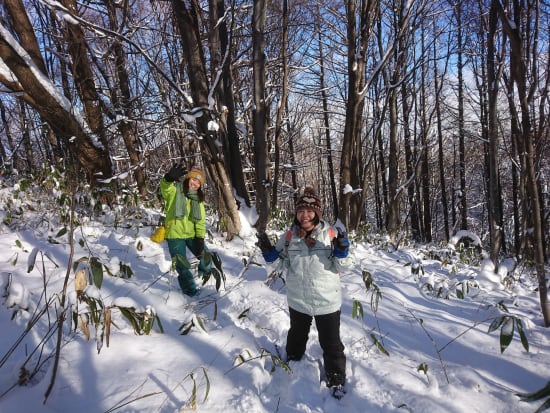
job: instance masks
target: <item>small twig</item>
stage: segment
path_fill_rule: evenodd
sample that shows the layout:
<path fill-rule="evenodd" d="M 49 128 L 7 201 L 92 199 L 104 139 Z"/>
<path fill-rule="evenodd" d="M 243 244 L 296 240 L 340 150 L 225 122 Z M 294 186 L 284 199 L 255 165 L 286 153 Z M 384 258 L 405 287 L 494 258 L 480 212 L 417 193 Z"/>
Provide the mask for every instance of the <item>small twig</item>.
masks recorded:
<path fill-rule="evenodd" d="M 40 312 L 34 314 L 30 321 L 28 322 L 26 327 L 22 334 L 18 338 L 15 342 L 6 353 L 0 360 L 0 368 L 6 363 L 9 358 L 14 352 L 15 350 L 34 326 L 47 311 L 48 310 L 48 306 L 46 303 Z"/>
<path fill-rule="evenodd" d="M 125 400 L 139 390 L 144 386 L 147 380 L 146 380 L 128 395 L 123 398 L 119 403 L 105 411 L 104 413 L 110 413 L 115 411 L 136 401 L 140 400 L 160 394 L 164 393 L 162 392 L 155 392 L 136 397 L 130 400 L 126 401 Z"/>
<path fill-rule="evenodd" d="M 67 298 L 67 289 L 69 281 L 74 254 L 74 230 L 76 198 L 77 186 L 75 185 L 72 195 L 69 238 L 70 250 L 69 257 L 61 298 L 61 304 L 60 302 L 61 311 L 58 316 L 57 321 L 58 325 L 56 351 L 55 350 L 54 364 L 50 383 L 45 394 L 43 404 L 45 404 L 54 386 L 57 374 L 61 350 L 61 345 L 63 338 L 63 325 L 66 315 L 67 310 L 65 306 Z"/>
<path fill-rule="evenodd" d="M 286 364 L 279 356 L 274 354 L 270 351 L 267 349 L 262 347 L 259 354 L 255 356 L 245 359 L 243 357 L 242 362 L 241 362 L 233 366 L 228 370 L 224 373 L 224 376 L 228 374 L 239 367 L 244 365 L 249 362 L 256 360 L 260 360 L 269 357 L 273 359 L 275 356 L 275 358 L 280 360 L 280 362 Z"/>
<path fill-rule="evenodd" d="M 163 277 L 171 271 L 168 271 L 160 275 L 151 283 L 144 289 L 143 288 L 142 292 L 145 292 L 155 284 Z"/>
<path fill-rule="evenodd" d="M 105 412 L 105 413 L 109 413 L 117 410 L 134 402 L 142 399 L 162 394 L 162 392 L 152 392 L 154 393 L 149 393 L 142 396 L 140 396 L 127 402 L 114 407 L 106 411 Z"/>
<path fill-rule="evenodd" d="M 464 335 L 471 330 L 475 328 L 480 324 L 482 324 L 489 320 L 491 320 L 491 318 L 487 318 L 487 319 L 480 321 L 476 322 L 461 333 L 452 339 L 439 349 L 441 352 L 445 350 L 445 348 L 451 344 L 459 338 Z"/>
<path fill-rule="evenodd" d="M 444 362 L 441 356 L 441 351 L 442 350 L 438 349 L 437 344 L 432 336 L 427 330 L 424 326 L 423 321 L 424 320 L 420 319 L 414 315 L 411 310 L 407 308 L 407 310 L 412 317 L 416 320 L 421 327 L 424 332 L 433 344 L 435 350 L 441 365 L 444 374 L 447 382 L 449 385 L 450 381 L 451 380 L 449 380 Z"/>

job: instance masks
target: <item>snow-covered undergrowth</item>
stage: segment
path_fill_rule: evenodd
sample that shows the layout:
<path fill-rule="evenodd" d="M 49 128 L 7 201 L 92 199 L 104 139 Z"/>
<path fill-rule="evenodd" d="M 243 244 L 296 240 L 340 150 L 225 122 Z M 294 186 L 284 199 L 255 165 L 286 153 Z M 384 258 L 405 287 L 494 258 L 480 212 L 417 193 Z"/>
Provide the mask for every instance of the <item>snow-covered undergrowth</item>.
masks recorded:
<path fill-rule="evenodd" d="M 540 313 L 536 282 L 528 268 L 503 263 L 498 273 L 476 248 L 464 250 L 457 244 L 438 246 L 402 246 L 396 251 L 384 237 L 351 235 L 357 267 L 341 276 L 344 295 L 341 332 L 347 355 L 348 394 L 340 401 L 334 400 L 320 383 L 322 353 L 313 327 L 305 359 L 288 365 L 281 360 L 288 324 L 284 281 L 270 276 L 255 244 L 254 211 L 241 209 L 243 231 L 230 243 L 216 229 L 212 215 L 208 245 L 221 259 L 225 282 L 216 288 L 216 279 L 208 280 L 199 299 L 184 297 L 178 289 L 166 246 L 148 239 L 160 214 L 154 206 L 132 206 L 131 196 L 117 207 L 97 209 L 87 196 L 82 196 L 75 220 L 73 251 L 70 242 L 70 197 L 51 179 L 39 189 L 34 185 L 3 181 L 0 196 L 1 211 L 0 336 L 0 410 L 4 412 L 174 412 L 194 410 L 201 412 L 444 412 L 534 412 L 546 398 L 527 403 L 518 396 L 543 388 L 548 380 L 550 341 Z M 57 363 L 58 316 L 67 310 Z M 76 274 L 83 268 L 86 286 L 80 286 Z M 66 302 L 61 293 L 68 279 Z M 275 228 L 273 236 L 284 230 Z"/>

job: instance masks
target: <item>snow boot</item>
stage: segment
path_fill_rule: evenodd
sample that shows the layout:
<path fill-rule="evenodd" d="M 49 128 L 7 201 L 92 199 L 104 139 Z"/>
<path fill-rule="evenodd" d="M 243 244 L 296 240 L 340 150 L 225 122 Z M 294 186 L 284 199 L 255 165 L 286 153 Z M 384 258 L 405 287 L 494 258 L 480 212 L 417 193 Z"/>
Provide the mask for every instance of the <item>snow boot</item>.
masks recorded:
<path fill-rule="evenodd" d="M 335 398 L 339 400 L 343 398 L 346 393 L 346 391 L 344 385 L 335 385 L 330 388 L 331 392 L 331 395 Z"/>
<path fill-rule="evenodd" d="M 330 390 L 333 397 L 337 399 L 341 399 L 346 393 L 345 386 L 344 388 L 345 380 L 345 375 L 338 373 L 331 372 L 327 372 L 326 374 L 327 386 Z"/>

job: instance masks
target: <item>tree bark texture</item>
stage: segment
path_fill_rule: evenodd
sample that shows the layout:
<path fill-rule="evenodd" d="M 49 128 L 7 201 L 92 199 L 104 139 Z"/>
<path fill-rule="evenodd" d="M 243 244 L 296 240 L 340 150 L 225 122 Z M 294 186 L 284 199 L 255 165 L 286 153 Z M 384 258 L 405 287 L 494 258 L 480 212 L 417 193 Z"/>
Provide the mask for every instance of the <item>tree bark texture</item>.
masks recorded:
<path fill-rule="evenodd" d="M 102 185 L 100 180 L 112 177 L 112 169 L 108 151 L 102 143 L 97 141 L 98 135 L 93 134 L 88 131 L 89 126 L 79 115 L 76 109 L 66 98 L 56 91 L 55 85 L 50 81 L 46 72 L 39 76 L 24 58 L 13 46 L 18 43 L 1 21 L 0 30 L 0 56 L 15 78 L 6 78 L 0 74 L 0 81 L 13 92 L 20 94 L 25 102 L 36 110 L 44 121 L 48 123 L 56 135 L 65 141 L 71 152 L 88 174 L 87 180 L 91 183 L 93 187 Z M 40 48 L 36 42 L 36 37 L 21 0 L 5 0 L 5 7 L 10 11 L 11 25 L 16 31 L 17 39 L 24 39 L 24 44 L 19 44 L 32 59 L 35 66 L 45 72 L 45 66 L 39 52 Z M 101 132 L 100 128 L 95 132 Z"/>
<path fill-rule="evenodd" d="M 215 143 L 217 132 L 209 129 L 209 121 L 216 119 L 215 108 L 210 106 L 209 99 L 209 85 L 206 66 L 199 27 L 199 18 L 200 8 L 197 1 L 183 2 L 175 0 L 172 2 L 187 66 L 192 98 L 196 109 L 201 108 L 202 116 L 196 118 L 196 128 L 200 144 L 203 161 L 214 187 L 214 192 L 218 205 L 218 212 L 226 230 L 226 237 L 229 241 L 240 232 L 241 225 L 236 202 L 223 160 L 223 156 L 219 153 Z"/>
<path fill-rule="evenodd" d="M 254 2 L 253 13 L 253 31 L 252 35 L 253 59 L 253 96 L 254 100 L 253 119 L 254 150 L 256 170 L 256 201 L 258 216 L 256 227 L 259 232 L 264 232 L 266 228 L 270 213 L 269 191 L 269 186 L 271 185 L 270 166 L 268 155 L 266 122 L 267 122 L 267 115 L 265 95 L 265 36 L 266 4 L 265 0 L 259 0 Z"/>
<path fill-rule="evenodd" d="M 534 130 L 531 119 L 531 112 L 532 96 L 528 87 L 528 64 L 529 54 L 525 49 L 526 40 L 524 39 L 525 29 L 533 18 L 533 14 L 538 10 L 532 9 L 526 9 L 526 4 L 518 0 L 511 1 L 513 27 L 510 23 L 510 17 L 498 0 L 493 0 L 492 5 L 499 17 L 510 43 L 510 62 L 511 76 L 515 83 L 518 93 L 521 112 L 521 121 L 522 133 L 518 136 L 520 152 L 524 158 L 522 165 L 525 169 L 521 172 L 526 176 L 526 190 L 529 219 L 528 224 L 532 234 L 532 246 L 534 253 L 535 265 L 539 286 L 539 297 L 545 326 L 550 326 L 550 306 L 548 300 L 548 290 L 545 269 L 545 265 L 543 233 L 543 223 L 541 215 L 541 206 L 535 165 L 537 156 L 534 143 Z M 527 15 L 527 22 L 523 19 Z"/>

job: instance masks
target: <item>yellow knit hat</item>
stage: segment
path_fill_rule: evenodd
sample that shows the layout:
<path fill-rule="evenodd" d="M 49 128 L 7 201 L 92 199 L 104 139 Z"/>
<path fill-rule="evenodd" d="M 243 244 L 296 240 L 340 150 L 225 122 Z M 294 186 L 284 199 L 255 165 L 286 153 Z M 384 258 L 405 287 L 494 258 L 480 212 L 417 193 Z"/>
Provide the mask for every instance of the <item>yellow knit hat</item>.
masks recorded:
<path fill-rule="evenodd" d="M 186 176 L 186 180 L 187 179 L 193 178 L 199 180 L 201 187 L 204 185 L 205 181 L 205 176 L 203 171 L 199 168 L 195 166 L 191 168 L 191 169 Z"/>

